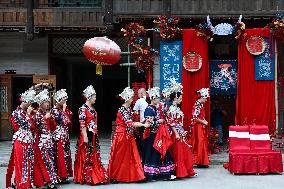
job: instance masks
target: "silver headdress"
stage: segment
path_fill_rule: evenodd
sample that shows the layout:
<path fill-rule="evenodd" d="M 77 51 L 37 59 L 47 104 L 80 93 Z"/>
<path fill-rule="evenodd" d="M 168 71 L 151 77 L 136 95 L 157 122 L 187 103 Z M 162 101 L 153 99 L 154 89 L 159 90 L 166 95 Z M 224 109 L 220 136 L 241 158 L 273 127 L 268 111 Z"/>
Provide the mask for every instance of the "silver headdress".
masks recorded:
<path fill-rule="evenodd" d="M 38 104 L 42 104 L 44 102 L 49 102 L 50 100 L 49 93 L 47 89 L 44 89 L 44 90 L 37 94 L 34 99 L 36 103 L 37 102 Z"/>
<path fill-rule="evenodd" d="M 67 95 L 66 89 L 62 89 L 55 92 L 57 93 L 54 94 L 54 98 L 57 103 L 58 103 L 65 98 L 67 101 L 68 97 L 68 93 Z"/>
<path fill-rule="evenodd" d="M 183 85 L 182 87 L 181 83 L 178 83 L 174 80 L 176 79 L 171 79 L 170 92 L 170 94 L 174 92 L 176 93 L 180 92 L 181 94 L 183 91 Z"/>
<path fill-rule="evenodd" d="M 130 100 L 134 95 L 134 91 L 129 87 L 126 87 L 123 91 L 123 92 L 119 94 L 120 97 L 126 101 Z"/>
<path fill-rule="evenodd" d="M 154 88 L 149 88 L 147 92 L 148 93 L 151 100 L 155 98 L 159 98 L 160 96 L 160 88 L 158 87 L 152 87 Z"/>
<path fill-rule="evenodd" d="M 209 88 L 202 88 L 196 92 L 199 93 L 201 97 L 202 98 L 206 98 L 210 97 Z"/>
<path fill-rule="evenodd" d="M 168 98 L 169 97 L 171 93 L 171 89 L 169 88 L 165 88 L 162 90 L 162 94 L 164 98 Z"/>
<path fill-rule="evenodd" d="M 32 90 L 28 90 L 26 91 L 20 95 L 21 97 L 21 101 L 25 103 L 31 103 L 33 102 L 35 97 L 36 91 Z"/>
<path fill-rule="evenodd" d="M 91 85 L 89 85 L 83 92 L 83 94 L 87 99 L 88 100 L 94 95 L 96 95 L 96 92 L 93 86 Z"/>

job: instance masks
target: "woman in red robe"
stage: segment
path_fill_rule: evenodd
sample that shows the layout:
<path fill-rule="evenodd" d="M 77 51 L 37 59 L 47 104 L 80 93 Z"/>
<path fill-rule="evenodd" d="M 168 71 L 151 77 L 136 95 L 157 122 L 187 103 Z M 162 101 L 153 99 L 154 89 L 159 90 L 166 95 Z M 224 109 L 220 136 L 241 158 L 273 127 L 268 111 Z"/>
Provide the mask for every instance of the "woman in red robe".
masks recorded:
<path fill-rule="evenodd" d="M 25 189 L 34 187 L 33 177 L 34 173 L 33 174 L 34 154 L 34 140 L 33 125 L 32 121 L 30 117 L 30 112 L 28 108 L 31 104 L 33 100 L 36 93 L 34 90 L 29 90 L 21 95 L 21 103 L 13 113 L 11 118 L 12 126 L 14 131 L 13 140 L 13 147 L 9 164 L 7 171 L 6 178 L 6 186 L 7 188 L 11 187 L 11 178 L 15 167 L 15 187 L 18 189 Z"/>
<path fill-rule="evenodd" d="M 79 109 L 79 116 L 80 128 L 81 132 L 78 140 L 76 149 L 77 149 L 75 157 L 74 168 L 74 182 L 76 183 L 92 185 L 108 182 L 108 177 L 105 169 L 104 168 L 100 159 L 100 148 L 98 135 L 97 124 L 97 113 L 93 106 L 96 100 L 96 93 L 92 85 L 89 85 L 83 92 L 83 94 L 86 99 L 86 103 L 82 105 Z"/>
<path fill-rule="evenodd" d="M 195 103 L 193 107 L 192 116 L 192 127 L 191 142 L 193 149 L 195 164 L 200 167 L 208 167 L 210 162 L 209 163 L 208 150 L 208 137 L 206 133 L 208 123 L 205 119 L 205 109 L 204 104 L 206 103 L 207 99 L 209 96 L 209 89 L 207 88 L 203 88 L 196 92 L 201 95 L 200 96 Z"/>
<path fill-rule="evenodd" d="M 35 101 L 38 103 L 39 107 L 37 112 L 35 116 L 36 125 L 38 133 L 37 132 L 38 141 L 38 145 L 35 146 L 35 149 L 36 155 L 40 169 L 40 171 L 42 175 L 44 180 L 48 185 L 49 189 L 53 188 L 57 188 L 54 184 L 58 183 L 58 179 L 55 162 L 55 155 L 54 144 L 52 136 L 52 127 L 54 124 L 54 120 L 49 112 L 48 112 L 50 99 L 48 90 L 46 89 L 45 89 L 35 96 Z"/>
<path fill-rule="evenodd" d="M 68 96 L 66 92 L 66 89 L 61 89 L 55 93 L 54 98 L 56 102 L 56 104 L 52 110 L 51 109 L 51 113 L 54 118 L 56 122 L 56 128 L 54 132 L 53 131 L 53 136 L 55 143 L 55 153 L 56 157 L 57 173 L 60 179 L 60 183 L 65 184 L 70 183 L 70 182 L 67 177 L 71 177 L 73 176 L 72 165 L 70 145 L 69 132 L 72 124 L 71 119 L 73 114 L 68 108 L 66 102 L 68 98 Z"/>
<path fill-rule="evenodd" d="M 181 91 L 179 92 L 172 92 L 170 96 L 170 100 L 172 104 L 169 108 L 167 114 L 167 122 L 168 124 L 171 128 L 173 132 L 173 137 L 174 142 L 170 150 L 173 158 L 174 159 L 176 175 L 177 178 L 182 178 L 186 177 L 197 176 L 193 168 L 194 162 L 191 146 L 187 143 L 187 133 L 184 129 L 183 127 L 183 123 L 184 115 L 179 106 L 181 103 L 182 99 L 182 95 Z"/>
<path fill-rule="evenodd" d="M 118 109 L 116 121 L 117 125 L 115 134 L 113 138 L 108 169 L 109 176 L 111 180 L 121 182 L 133 182 L 143 180 L 145 179 L 144 173 L 134 135 L 135 127 L 148 127 L 148 124 L 143 124 L 139 122 L 133 122 L 134 114 L 130 106 L 133 100 L 133 96 L 134 94 L 133 90 L 128 87 L 119 95 L 124 101 L 123 105 Z"/>

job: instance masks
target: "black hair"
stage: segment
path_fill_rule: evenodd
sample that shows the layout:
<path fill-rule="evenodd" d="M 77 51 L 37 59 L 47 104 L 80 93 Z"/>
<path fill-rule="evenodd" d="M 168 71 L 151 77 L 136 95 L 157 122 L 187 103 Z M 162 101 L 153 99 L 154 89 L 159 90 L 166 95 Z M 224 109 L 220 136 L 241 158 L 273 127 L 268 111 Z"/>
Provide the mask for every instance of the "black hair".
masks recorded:
<path fill-rule="evenodd" d="M 202 98 L 202 96 L 200 96 L 196 99 L 198 100 Z M 196 94 L 200 94 L 200 92 L 198 91 L 196 91 Z"/>
<path fill-rule="evenodd" d="M 38 103 L 34 102 L 30 105 L 35 109 L 38 109 L 39 105 Z"/>
<path fill-rule="evenodd" d="M 178 98 L 182 95 L 181 92 L 176 92 L 178 93 L 174 92 L 172 94 L 171 92 L 170 99 L 171 104 L 174 100 L 176 96 Z"/>
<path fill-rule="evenodd" d="M 148 95 L 146 98 L 146 102 L 149 104 L 151 104 L 151 100 L 152 101 Z"/>

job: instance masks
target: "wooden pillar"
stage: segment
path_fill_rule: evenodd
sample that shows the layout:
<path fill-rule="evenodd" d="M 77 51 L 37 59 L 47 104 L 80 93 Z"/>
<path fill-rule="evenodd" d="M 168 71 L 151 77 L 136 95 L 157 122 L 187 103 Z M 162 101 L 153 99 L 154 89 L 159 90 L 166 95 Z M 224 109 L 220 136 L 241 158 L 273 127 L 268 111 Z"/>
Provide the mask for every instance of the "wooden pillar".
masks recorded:
<path fill-rule="evenodd" d="M 33 0 L 26 0 L 26 2 L 27 14 L 26 31 L 27 39 L 29 40 L 33 40 L 34 38 L 34 18 L 33 14 L 34 2 Z"/>
<path fill-rule="evenodd" d="M 172 15 L 171 14 L 171 0 L 165 0 L 163 1 L 164 3 L 164 14 L 168 16 Z"/>
<path fill-rule="evenodd" d="M 112 25 L 113 23 L 113 0 L 105 0 L 105 9 L 104 24 L 107 25 Z"/>

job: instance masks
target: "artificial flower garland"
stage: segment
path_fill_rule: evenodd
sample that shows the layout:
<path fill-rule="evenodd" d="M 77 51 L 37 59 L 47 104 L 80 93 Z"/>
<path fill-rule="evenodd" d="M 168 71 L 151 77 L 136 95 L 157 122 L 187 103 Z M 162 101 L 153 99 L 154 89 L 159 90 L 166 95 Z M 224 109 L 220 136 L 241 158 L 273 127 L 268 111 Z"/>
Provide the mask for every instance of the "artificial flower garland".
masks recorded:
<path fill-rule="evenodd" d="M 198 25 L 197 26 L 197 36 L 202 37 L 206 40 L 213 41 L 213 37 L 214 33 L 212 29 L 212 28 L 209 23 L 205 22 L 203 23 L 202 23 Z"/>
<path fill-rule="evenodd" d="M 179 29 L 177 26 L 177 25 L 180 19 L 178 17 L 174 16 L 166 16 L 162 15 L 157 18 L 159 19 L 153 20 L 154 24 L 156 24 L 155 31 L 155 32 L 159 32 L 162 39 L 166 40 L 170 40 L 178 38 L 178 37 L 181 33 L 180 27 Z"/>
<path fill-rule="evenodd" d="M 136 67 L 138 71 L 139 72 L 143 72 L 149 68 L 154 64 L 154 59 L 158 52 L 154 49 L 147 45 L 143 45 L 143 38 L 146 34 L 146 31 L 143 26 L 142 26 L 137 23 L 130 23 L 120 30 L 124 33 L 124 37 L 126 37 L 128 42 L 128 44 L 132 46 L 134 50 L 131 54 L 133 57 L 135 61 Z"/>
<path fill-rule="evenodd" d="M 244 22 L 237 22 L 234 27 L 234 31 L 233 32 L 235 39 L 239 39 L 244 38 L 248 35 L 245 33 L 245 26 Z"/>
<path fill-rule="evenodd" d="M 269 28 L 270 28 L 270 32 L 271 32 L 273 37 L 275 38 L 273 39 L 279 40 L 283 42 L 284 42 L 284 18 L 283 14 L 278 13 L 277 15 L 276 13 L 276 18 L 270 23 L 266 26 Z"/>

